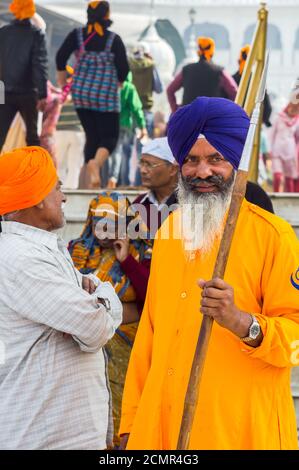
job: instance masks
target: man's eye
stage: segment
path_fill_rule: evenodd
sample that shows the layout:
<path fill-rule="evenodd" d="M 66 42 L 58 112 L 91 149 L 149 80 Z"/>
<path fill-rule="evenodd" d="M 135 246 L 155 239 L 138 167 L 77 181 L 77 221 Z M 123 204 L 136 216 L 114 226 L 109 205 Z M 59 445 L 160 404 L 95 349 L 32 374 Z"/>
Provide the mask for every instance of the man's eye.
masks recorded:
<path fill-rule="evenodd" d="M 212 157 L 211 160 L 213 162 L 217 163 L 223 161 L 223 158 L 218 156 L 214 156 L 216 157 Z"/>
<path fill-rule="evenodd" d="M 192 156 L 188 156 L 185 161 L 186 162 L 191 163 L 189 162 L 194 163 L 198 162 L 197 161 L 197 158 Z"/>

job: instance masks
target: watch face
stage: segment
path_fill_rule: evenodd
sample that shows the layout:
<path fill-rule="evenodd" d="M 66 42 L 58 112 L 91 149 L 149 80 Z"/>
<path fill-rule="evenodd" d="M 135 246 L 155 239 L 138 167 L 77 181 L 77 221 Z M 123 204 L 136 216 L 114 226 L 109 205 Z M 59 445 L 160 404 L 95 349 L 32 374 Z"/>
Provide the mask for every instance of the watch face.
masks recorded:
<path fill-rule="evenodd" d="M 260 332 L 260 326 L 258 322 L 256 321 L 254 321 L 250 328 L 250 336 L 252 339 L 256 339 L 259 336 Z"/>

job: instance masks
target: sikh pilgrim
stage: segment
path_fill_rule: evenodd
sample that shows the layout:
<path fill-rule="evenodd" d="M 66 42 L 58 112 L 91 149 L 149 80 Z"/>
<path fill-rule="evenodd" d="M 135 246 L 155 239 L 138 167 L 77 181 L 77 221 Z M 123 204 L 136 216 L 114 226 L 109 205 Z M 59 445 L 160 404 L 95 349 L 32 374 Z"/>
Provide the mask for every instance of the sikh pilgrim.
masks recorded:
<path fill-rule="evenodd" d="M 195 63 L 174 57 L 178 62 L 166 79 L 164 65 L 170 57 L 170 46 L 162 39 L 170 26 L 172 38 L 188 55 L 187 46 L 170 20 L 158 20 L 144 31 L 146 41 L 128 45 L 131 28 L 127 19 L 124 40 L 117 34 L 119 26 L 108 1 L 90 1 L 87 5 L 85 25 L 35 5 L 33 0 L 3 1 L 0 8 L 0 93 L 4 84 L 4 103 L 0 103 L 0 450 L 136 450 L 171 451 L 177 449 L 181 432 L 185 401 L 201 325 L 212 319 L 213 324 L 188 442 L 189 450 L 294 450 L 299 447 L 296 417 L 291 388 L 291 372 L 299 362 L 299 244 L 292 225 L 275 214 L 269 195 L 256 182 L 244 182 L 244 193 L 223 278 L 213 275 L 225 227 L 230 227 L 229 211 L 243 164 L 252 128 L 247 111 L 237 104 L 239 81 L 246 76 L 255 43 L 241 47 L 238 72 L 233 76 L 225 69 L 221 46 L 212 31 L 194 41 Z M 299 184 L 299 106 L 289 101 L 273 127 L 278 132 L 272 144 L 274 160 L 264 144 L 259 152 L 264 165 L 264 189 L 295 190 Z M 135 462 L 129 452 L 101 454 L 98 463 L 133 467 Z M 175 463 L 175 453 L 155 454 L 150 463 Z M 271 128 L 271 103 L 263 115 L 265 125 Z M 161 58 L 150 39 L 154 37 L 161 46 Z M 57 61 L 49 59 L 49 43 Z M 177 102 L 177 91 L 182 90 L 182 103 Z M 47 23 L 39 16 L 45 10 Z M 93 190 L 77 192 L 78 187 Z"/>
<path fill-rule="evenodd" d="M 145 305 L 131 356 L 124 390 L 120 431 L 123 443 L 129 449 L 176 449 L 186 391 L 196 344 L 203 314 L 212 316 L 215 320 L 202 379 L 190 440 L 190 449 L 297 449 L 296 419 L 290 389 L 290 376 L 293 348 L 299 334 L 299 313 L 297 272 L 299 263 L 298 241 L 290 225 L 278 217 L 244 200 L 238 220 L 224 279 L 211 279 L 234 180 L 234 174 L 238 167 L 249 126 L 249 118 L 241 107 L 226 99 L 201 97 L 181 108 L 170 119 L 168 130 L 168 142 L 180 167 L 180 177 L 178 197 L 181 210 L 173 213 L 165 223 L 169 226 L 169 239 L 157 238 L 154 246 L 150 277 Z M 184 219 L 193 213 L 185 211 L 186 203 L 195 210 L 198 203 L 203 205 L 203 238 L 199 238 L 200 225 L 194 229 L 193 239 L 188 231 L 181 241 L 173 236 L 178 217 Z"/>

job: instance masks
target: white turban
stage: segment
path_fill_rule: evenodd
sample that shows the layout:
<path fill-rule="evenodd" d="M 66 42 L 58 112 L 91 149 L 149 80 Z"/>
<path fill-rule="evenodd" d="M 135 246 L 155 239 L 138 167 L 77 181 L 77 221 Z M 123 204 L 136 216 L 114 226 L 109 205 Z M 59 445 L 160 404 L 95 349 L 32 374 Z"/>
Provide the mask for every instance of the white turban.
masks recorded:
<path fill-rule="evenodd" d="M 174 157 L 168 144 L 167 137 L 162 137 L 164 138 L 157 138 L 151 141 L 145 145 L 142 149 L 142 154 L 148 154 L 156 157 L 162 160 L 169 162 L 169 163 L 176 164 L 176 161 Z"/>

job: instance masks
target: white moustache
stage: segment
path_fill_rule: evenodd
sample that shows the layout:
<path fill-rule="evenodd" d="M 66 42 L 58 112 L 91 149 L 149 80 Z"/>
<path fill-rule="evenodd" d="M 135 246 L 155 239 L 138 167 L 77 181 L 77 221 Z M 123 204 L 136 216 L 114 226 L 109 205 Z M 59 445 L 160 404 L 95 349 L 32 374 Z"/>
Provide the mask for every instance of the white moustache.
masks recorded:
<path fill-rule="evenodd" d="M 223 229 L 223 221 L 231 199 L 231 193 L 229 190 L 225 197 L 219 193 L 209 193 L 198 195 L 192 191 L 188 191 L 180 180 L 179 185 L 178 198 L 182 216 L 182 226 L 184 246 L 185 251 L 190 253 L 199 250 L 204 254 L 210 252 L 213 247 L 215 240 L 220 237 Z"/>

